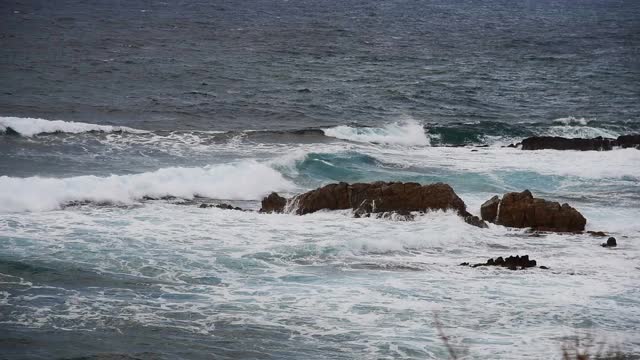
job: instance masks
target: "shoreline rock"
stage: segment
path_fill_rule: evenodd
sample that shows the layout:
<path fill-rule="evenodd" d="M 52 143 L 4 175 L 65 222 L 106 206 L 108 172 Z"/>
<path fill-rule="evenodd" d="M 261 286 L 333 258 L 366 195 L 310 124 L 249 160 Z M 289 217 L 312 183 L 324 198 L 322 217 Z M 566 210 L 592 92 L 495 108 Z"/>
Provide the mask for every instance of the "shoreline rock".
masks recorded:
<path fill-rule="evenodd" d="M 226 203 L 216 204 L 209 204 L 203 203 L 198 207 L 201 208 L 217 208 L 225 210 L 226 210 L 247 211 L 239 207 L 235 207 L 231 205 Z"/>
<path fill-rule="evenodd" d="M 606 243 L 601 244 L 602 247 L 617 247 L 617 242 L 615 238 L 613 237 L 609 237 Z"/>
<path fill-rule="evenodd" d="M 283 212 L 285 207 L 287 203 L 287 199 L 279 195 L 275 191 L 270 194 L 261 201 L 261 208 L 259 212 L 264 213 L 279 213 Z"/>
<path fill-rule="evenodd" d="M 640 135 L 636 134 L 632 135 L 624 135 L 620 136 L 616 139 L 599 137 L 589 139 L 585 138 L 570 138 L 550 136 L 535 136 L 524 139 L 521 143 L 521 150 L 541 150 L 545 149 L 564 150 L 597 151 L 607 151 L 611 150 L 615 147 L 626 148 L 635 148 L 640 149 Z"/>
<path fill-rule="evenodd" d="M 534 197 L 528 189 L 520 193 L 514 192 L 505 194 L 501 200 L 496 195 L 481 206 L 481 215 L 483 220 L 505 226 L 519 228 L 531 228 L 541 231 L 566 232 L 583 232 L 587 221 L 582 214 L 566 203 L 562 204 Z"/>
<path fill-rule="evenodd" d="M 492 258 L 488 259 L 486 263 L 477 263 L 472 265 L 467 262 L 459 264 L 462 266 L 470 266 L 474 268 L 484 266 L 496 266 L 505 267 L 511 270 L 520 270 L 537 266 L 537 262 L 534 260 L 530 260 L 528 255 L 521 256 L 517 255 L 515 256 L 510 256 L 506 258 L 499 257 L 495 259 Z"/>

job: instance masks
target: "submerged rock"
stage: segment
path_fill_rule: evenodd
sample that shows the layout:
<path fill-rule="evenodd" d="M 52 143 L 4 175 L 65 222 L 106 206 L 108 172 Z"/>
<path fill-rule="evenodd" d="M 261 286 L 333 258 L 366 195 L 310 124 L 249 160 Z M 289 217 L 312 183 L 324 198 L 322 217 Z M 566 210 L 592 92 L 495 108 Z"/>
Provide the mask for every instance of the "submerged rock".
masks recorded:
<path fill-rule="evenodd" d="M 600 231 L 588 231 L 586 232 L 592 236 L 597 237 L 604 237 L 608 235 L 604 232 Z"/>
<path fill-rule="evenodd" d="M 20 133 L 19 133 L 12 128 L 11 127 L 7 127 L 3 130 L 0 130 L 0 135 L 15 136 L 20 136 Z"/>
<path fill-rule="evenodd" d="M 505 267 L 511 270 L 525 269 L 526 268 L 535 267 L 538 263 L 534 260 L 530 260 L 528 255 L 519 256 L 518 255 L 514 256 L 510 256 L 505 259 L 501 257 L 494 259 L 492 258 L 488 259 L 486 263 L 479 263 L 472 265 L 466 262 L 459 265 L 466 266 L 478 267 L 483 266 L 496 266 Z"/>
<path fill-rule="evenodd" d="M 536 230 L 562 232 L 576 232 L 583 231 L 586 224 L 586 220 L 583 215 L 574 208 L 566 204 L 562 204 L 534 197 L 528 189 L 520 193 L 514 192 L 505 194 L 501 200 L 493 198 L 483 204 L 481 210 L 483 220 L 510 227 L 523 228 L 532 228 Z"/>
<path fill-rule="evenodd" d="M 602 247 L 617 247 L 617 242 L 615 238 L 613 237 L 609 237 L 606 243 L 601 244 Z"/>
<path fill-rule="evenodd" d="M 290 206 L 293 212 L 299 215 L 303 215 L 322 210 L 338 210 L 353 209 L 355 217 L 362 217 L 380 213 L 394 213 L 408 219 L 412 218 L 409 213 L 414 211 L 423 212 L 433 210 L 455 210 L 468 223 L 475 226 L 486 227 L 484 221 L 467 212 L 465 203 L 457 195 L 449 185 L 442 183 L 423 185 L 411 182 L 388 182 L 358 183 L 350 184 L 342 182 L 327 185 L 296 196 L 288 201 L 274 193 L 262 200 L 262 212 L 282 212 L 286 206 Z"/>
<path fill-rule="evenodd" d="M 485 221 L 484 221 L 477 216 L 472 215 L 468 214 L 470 215 L 463 216 L 463 219 L 467 224 L 481 228 L 488 228 L 488 226 Z"/>
<path fill-rule="evenodd" d="M 527 138 L 522 141 L 522 150 L 539 150 L 544 149 L 567 150 L 594 151 L 602 151 L 611 150 L 615 147 L 629 148 L 630 147 L 640 148 L 640 135 L 621 135 L 617 139 L 598 137 L 589 139 L 581 138 L 571 138 L 544 136 L 536 136 Z"/>
<path fill-rule="evenodd" d="M 243 209 L 239 207 L 235 207 L 229 204 L 224 203 L 218 204 L 206 204 L 204 203 L 199 206 L 199 208 L 217 208 L 225 210 L 231 210 L 244 211 Z"/>
<path fill-rule="evenodd" d="M 283 212 L 288 200 L 274 192 L 273 192 L 262 200 L 260 212 L 263 213 L 279 213 Z"/>

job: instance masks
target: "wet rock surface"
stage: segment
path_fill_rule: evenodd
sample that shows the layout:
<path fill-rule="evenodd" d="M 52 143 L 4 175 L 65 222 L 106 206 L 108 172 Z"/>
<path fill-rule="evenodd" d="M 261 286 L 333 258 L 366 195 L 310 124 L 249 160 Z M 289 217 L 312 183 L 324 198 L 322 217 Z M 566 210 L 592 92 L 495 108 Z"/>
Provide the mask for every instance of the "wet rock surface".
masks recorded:
<path fill-rule="evenodd" d="M 620 136 L 616 139 L 599 137 L 589 139 L 583 138 L 570 138 L 546 136 L 536 136 L 527 138 L 521 141 L 522 150 L 540 150 L 544 149 L 567 150 L 594 151 L 604 151 L 611 150 L 615 147 L 628 148 L 640 148 L 640 135 L 624 135 Z"/>
<path fill-rule="evenodd" d="M 239 207 L 235 207 L 229 204 L 224 203 L 218 204 L 206 204 L 204 203 L 199 206 L 199 208 L 217 208 L 225 210 L 227 210 L 245 211 L 245 210 Z"/>
<path fill-rule="evenodd" d="M 263 213 L 279 213 L 283 212 L 285 207 L 287 203 L 287 199 L 281 196 L 274 192 L 263 199 L 261 203 L 261 207 L 260 212 Z"/>
<path fill-rule="evenodd" d="M 389 218 L 398 217 L 402 219 L 409 220 L 413 218 L 412 212 L 423 212 L 435 210 L 454 210 L 469 224 L 480 227 L 486 227 L 486 223 L 476 216 L 469 213 L 464 202 L 448 184 L 440 183 L 425 185 L 409 182 L 388 182 L 358 183 L 350 184 L 342 182 L 327 185 L 304 193 L 287 200 L 274 193 L 263 199 L 261 212 L 282 212 L 286 207 L 290 207 L 292 211 L 299 215 L 303 215 L 323 210 L 338 210 L 353 209 L 355 217 L 368 217 L 372 214 L 386 214 L 375 217 Z"/>
<path fill-rule="evenodd" d="M 535 260 L 529 259 L 529 255 L 517 256 L 510 256 L 506 258 L 501 257 L 493 258 L 488 259 L 486 263 L 477 263 L 472 265 L 467 262 L 460 264 L 462 266 L 470 266 L 474 268 L 484 266 L 496 266 L 505 267 L 511 270 L 520 270 L 533 267 L 536 267 L 537 263 Z"/>
<path fill-rule="evenodd" d="M 519 228 L 531 228 L 542 231 L 565 232 L 578 232 L 583 231 L 586 224 L 586 220 L 583 215 L 574 208 L 567 204 L 563 204 L 538 198 L 534 198 L 529 189 L 519 193 L 515 192 L 505 194 L 500 201 L 494 197 L 482 205 L 481 212 L 484 220 L 500 225 Z"/>
<path fill-rule="evenodd" d="M 613 237 L 609 237 L 606 243 L 601 244 L 602 247 L 617 247 L 617 242 L 615 238 Z"/>

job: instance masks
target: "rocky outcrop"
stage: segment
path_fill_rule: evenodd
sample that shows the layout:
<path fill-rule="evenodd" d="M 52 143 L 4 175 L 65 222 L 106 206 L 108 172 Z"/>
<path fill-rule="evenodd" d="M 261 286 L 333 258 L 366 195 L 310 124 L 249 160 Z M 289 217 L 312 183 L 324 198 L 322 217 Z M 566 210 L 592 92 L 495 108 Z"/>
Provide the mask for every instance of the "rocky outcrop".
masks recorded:
<path fill-rule="evenodd" d="M 637 135 L 627 135 L 619 136 L 617 139 L 617 145 L 623 148 L 627 148 L 634 147 L 640 149 L 640 134 L 635 134 Z"/>
<path fill-rule="evenodd" d="M 534 260 L 530 260 L 528 255 L 519 256 L 518 255 L 514 256 L 510 256 L 505 259 L 501 257 L 495 259 L 491 258 L 485 263 L 479 263 L 471 265 L 466 262 L 459 265 L 464 266 L 471 266 L 475 268 L 482 266 L 496 266 L 505 267 L 511 270 L 525 269 L 526 268 L 535 267 L 538 263 Z"/>
<path fill-rule="evenodd" d="M 281 196 L 274 192 L 273 192 L 262 200 L 260 212 L 265 213 L 279 213 L 283 212 L 285 207 L 287 203 L 287 199 Z"/>
<path fill-rule="evenodd" d="M 342 182 L 327 185 L 322 187 L 299 195 L 289 200 L 287 205 L 282 204 L 282 198 L 273 193 L 263 200 L 263 212 L 268 212 L 267 208 L 273 211 L 283 211 L 285 205 L 290 207 L 295 214 L 302 215 L 311 213 L 321 210 L 337 210 L 352 209 L 356 217 L 368 216 L 372 214 L 387 213 L 395 213 L 406 217 L 411 211 L 454 210 L 469 223 L 475 226 L 487 227 L 483 220 L 466 212 L 466 206 L 449 185 L 442 183 L 423 185 L 417 183 L 389 182 L 359 183 L 350 184 Z M 278 206 L 271 205 L 275 200 Z"/>
<path fill-rule="evenodd" d="M 588 151 L 592 150 L 601 151 L 611 150 L 615 147 L 629 148 L 631 147 L 640 148 L 640 135 L 625 135 L 617 137 L 617 139 L 598 137 L 590 139 L 580 138 L 571 138 L 544 136 L 536 136 L 527 138 L 521 141 L 522 150 L 539 150 L 544 149 L 567 150 L 573 150 Z"/>
<path fill-rule="evenodd" d="M 544 149 L 567 150 L 579 150 L 583 151 L 594 150 L 611 150 L 613 147 L 614 139 L 608 139 L 600 137 L 591 139 L 542 136 L 538 137 L 537 136 L 524 139 L 521 143 L 523 150 L 539 150 Z"/>
<path fill-rule="evenodd" d="M 225 210 L 229 210 L 246 211 L 239 207 L 235 207 L 229 204 L 224 203 L 218 204 L 208 204 L 204 203 L 199 206 L 199 208 L 216 208 Z"/>
<path fill-rule="evenodd" d="M 615 238 L 613 237 L 609 237 L 606 243 L 601 244 L 602 247 L 617 247 L 617 242 Z"/>
<path fill-rule="evenodd" d="M 423 185 L 416 183 L 388 182 L 376 182 L 372 183 L 360 183 L 350 184 L 344 183 L 330 184 L 297 196 L 292 200 L 297 214 L 303 215 L 325 209 L 333 210 L 348 209 L 373 213 L 381 212 L 404 211 L 455 210 L 460 213 L 466 213 L 466 206 L 449 185 L 442 183 Z"/>
<path fill-rule="evenodd" d="M 505 194 L 501 200 L 496 204 L 495 197 L 483 204 L 484 211 L 481 210 L 483 220 L 510 227 L 523 228 L 531 228 L 543 231 L 570 232 L 576 232 L 583 231 L 586 224 L 586 220 L 581 213 L 567 204 L 562 204 L 533 197 L 530 191 L 526 190 L 520 193 L 514 192 Z"/>
<path fill-rule="evenodd" d="M 491 221 L 493 222 L 497 216 L 499 203 L 500 203 L 500 198 L 496 195 L 481 205 L 481 218 L 484 220 Z"/>

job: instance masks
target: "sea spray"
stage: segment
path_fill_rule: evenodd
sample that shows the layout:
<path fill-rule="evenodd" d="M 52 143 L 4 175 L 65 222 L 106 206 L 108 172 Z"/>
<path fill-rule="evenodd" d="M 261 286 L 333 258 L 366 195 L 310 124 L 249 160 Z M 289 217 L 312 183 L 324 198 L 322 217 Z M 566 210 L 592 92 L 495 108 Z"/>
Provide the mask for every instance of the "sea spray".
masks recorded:
<path fill-rule="evenodd" d="M 373 127 L 355 127 L 343 125 L 323 130 L 326 136 L 334 137 L 340 139 L 358 142 L 367 142 L 394 145 L 417 146 L 430 146 L 430 141 L 425 132 L 423 125 L 413 119 L 391 123 L 379 128 Z"/>

